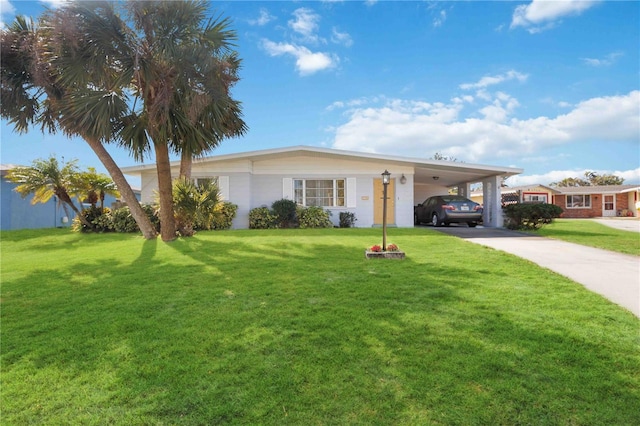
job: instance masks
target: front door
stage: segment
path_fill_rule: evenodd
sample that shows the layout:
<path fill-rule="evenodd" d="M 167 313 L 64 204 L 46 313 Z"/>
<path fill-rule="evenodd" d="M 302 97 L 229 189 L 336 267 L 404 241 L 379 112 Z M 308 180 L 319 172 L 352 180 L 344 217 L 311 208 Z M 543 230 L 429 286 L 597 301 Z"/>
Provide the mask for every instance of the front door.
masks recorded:
<path fill-rule="evenodd" d="M 383 201 L 384 186 L 381 178 L 378 179 L 374 179 L 374 186 L 373 190 L 374 198 L 374 225 L 383 225 Z M 395 180 L 393 177 L 387 187 L 387 225 L 395 224 Z"/>
<path fill-rule="evenodd" d="M 603 198 L 603 216 L 608 217 L 616 216 L 615 203 L 615 195 L 604 195 Z"/>

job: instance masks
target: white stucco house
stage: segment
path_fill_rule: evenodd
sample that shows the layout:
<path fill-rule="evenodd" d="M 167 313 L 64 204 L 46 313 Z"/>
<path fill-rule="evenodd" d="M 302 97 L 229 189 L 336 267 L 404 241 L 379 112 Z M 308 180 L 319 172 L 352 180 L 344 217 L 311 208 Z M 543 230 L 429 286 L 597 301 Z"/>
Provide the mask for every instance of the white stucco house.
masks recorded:
<path fill-rule="evenodd" d="M 192 179 L 213 179 L 217 182 L 224 199 L 238 205 L 238 211 L 233 223 L 233 229 L 248 228 L 250 209 L 270 205 L 275 201 L 286 197 L 306 206 L 315 205 L 321 206 L 332 212 L 332 219 L 337 225 L 340 211 L 349 211 L 355 214 L 358 228 L 382 225 L 383 187 L 381 174 L 387 169 L 391 174 L 391 181 L 388 187 L 387 224 L 399 227 L 414 227 L 413 207 L 430 196 L 447 193 L 448 188 L 457 186 L 461 195 L 470 196 L 470 184 L 479 182 L 483 183 L 484 207 L 484 226 L 502 227 L 500 184 L 503 178 L 521 173 L 522 169 L 355 152 L 305 146 L 294 146 L 201 158 L 193 162 Z M 123 167 L 124 174 L 141 177 L 141 202 L 152 202 L 157 188 L 156 164 Z M 172 170 L 177 178 L 179 170 L 179 162 L 172 162 Z"/>

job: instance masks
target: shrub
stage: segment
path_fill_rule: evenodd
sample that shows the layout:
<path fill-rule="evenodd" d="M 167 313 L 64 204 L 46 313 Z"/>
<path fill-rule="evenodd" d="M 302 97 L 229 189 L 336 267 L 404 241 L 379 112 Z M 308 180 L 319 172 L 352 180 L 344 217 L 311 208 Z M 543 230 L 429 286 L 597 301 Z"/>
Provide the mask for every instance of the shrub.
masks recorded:
<path fill-rule="evenodd" d="M 331 222 L 330 217 L 331 213 L 327 211 L 320 207 L 312 206 L 313 207 L 303 208 L 302 207 L 298 209 L 298 219 L 300 228 L 329 228 L 333 227 L 333 223 Z"/>
<path fill-rule="evenodd" d="M 229 202 L 218 203 L 218 205 L 216 208 L 216 213 L 213 220 L 212 225 L 212 229 L 219 230 L 223 230 L 230 229 L 232 225 L 232 222 L 236 215 L 239 206 Z"/>
<path fill-rule="evenodd" d="M 112 225 L 115 232 L 126 233 L 139 232 L 139 228 L 132 215 L 128 206 L 124 206 L 113 211 L 111 214 Z M 154 208 L 150 205 L 142 205 L 142 208 L 156 230 L 159 231 L 160 224 L 158 216 L 157 216 Z"/>
<path fill-rule="evenodd" d="M 339 217 L 339 227 L 342 228 L 348 228 L 353 227 L 355 223 L 357 220 L 355 216 L 355 213 L 351 212 L 340 212 Z"/>
<path fill-rule="evenodd" d="M 545 224 L 551 223 L 553 219 L 559 217 L 563 211 L 559 206 L 553 204 L 533 203 L 520 203 L 504 206 L 503 211 L 507 218 L 506 225 L 507 229 L 525 229 L 534 230 L 538 229 Z"/>
<path fill-rule="evenodd" d="M 277 218 L 278 226 L 281 228 L 288 228 L 297 227 L 296 219 L 296 215 L 297 205 L 293 200 L 286 199 L 282 199 L 274 202 L 271 207 L 273 212 Z"/>
<path fill-rule="evenodd" d="M 76 232 L 81 232 L 85 233 L 92 232 L 96 232 L 100 233 L 105 232 L 109 232 L 113 230 L 113 226 L 111 218 L 111 211 L 107 208 L 101 209 L 97 207 L 91 207 L 81 211 L 81 215 L 92 225 L 91 228 L 81 222 L 79 218 L 75 217 L 72 224 L 72 230 Z"/>
<path fill-rule="evenodd" d="M 124 233 L 135 232 L 139 231 L 138 226 L 130 212 L 129 206 L 125 206 L 120 208 L 113 211 L 112 216 L 113 227 L 115 232 Z"/>
<path fill-rule="evenodd" d="M 277 216 L 266 207 L 259 207 L 251 210 L 249 214 L 249 225 L 250 229 L 270 229 L 277 228 Z"/>

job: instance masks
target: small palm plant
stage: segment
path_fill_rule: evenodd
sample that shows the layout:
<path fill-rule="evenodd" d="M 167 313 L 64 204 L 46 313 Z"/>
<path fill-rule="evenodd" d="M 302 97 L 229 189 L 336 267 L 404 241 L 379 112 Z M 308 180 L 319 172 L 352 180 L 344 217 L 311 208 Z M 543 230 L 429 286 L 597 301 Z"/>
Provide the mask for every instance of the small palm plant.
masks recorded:
<path fill-rule="evenodd" d="M 211 229 L 217 214 L 219 214 L 220 193 L 216 184 L 208 181 L 197 185 L 190 179 L 181 178 L 174 181 L 173 186 L 173 196 L 174 208 L 177 230 L 181 236 L 192 236 L 196 229 Z"/>

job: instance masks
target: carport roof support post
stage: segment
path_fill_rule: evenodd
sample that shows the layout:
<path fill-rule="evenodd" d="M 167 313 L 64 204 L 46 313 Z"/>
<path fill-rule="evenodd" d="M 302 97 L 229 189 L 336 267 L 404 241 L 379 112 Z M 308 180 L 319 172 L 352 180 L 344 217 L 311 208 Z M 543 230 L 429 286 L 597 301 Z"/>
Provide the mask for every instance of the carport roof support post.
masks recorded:
<path fill-rule="evenodd" d="M 484 226 L 498 228 L 503 227 L 504 223 L 501 206 L 501 184 L 502 180 L 501 176 L 497 175 L 484 180 L 483 181 L 483 196 L 484 202 L 483 209 L 483 218 Z"/>

